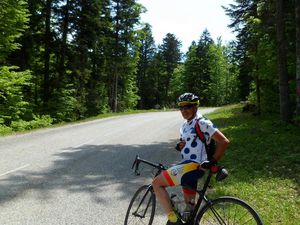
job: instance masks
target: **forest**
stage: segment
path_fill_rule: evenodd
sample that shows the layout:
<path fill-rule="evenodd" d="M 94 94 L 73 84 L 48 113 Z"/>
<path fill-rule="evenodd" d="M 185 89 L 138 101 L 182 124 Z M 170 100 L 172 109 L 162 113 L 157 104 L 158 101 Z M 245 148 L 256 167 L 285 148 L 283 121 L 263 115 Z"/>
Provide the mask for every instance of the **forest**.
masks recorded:
<path fill-rule="evenodd" d="M 187 52 L 181 52 L 181 42 L 173 33 L 167 33 L 162 43 L 154 43 L 151 24 L 142 23 L 140 17 L 147 9 L 135 0 L 0 0 L 0 128 L 1 132 L 25 130 L 57 123 L 74 121 L 109 112 L 121 112 L 134 109 L 156 109 L 176 107 L 176 99 L 182 92 L 192 92 L 201 97 L 200 106 L 221 106 L 244 101 L 257 117 L 262 114 L 277 114 L 279 120 L 285 123 L 300 124 L 300 0 L 235 0 L 233 4 L 223 7 L 224 13 L 232 19 L 229 26 L 236 35 L 236 41 L 224 44 L 221 37 L 215 42 L 207 29 L 199 31 L 199 37 L 195 37 Z"/>

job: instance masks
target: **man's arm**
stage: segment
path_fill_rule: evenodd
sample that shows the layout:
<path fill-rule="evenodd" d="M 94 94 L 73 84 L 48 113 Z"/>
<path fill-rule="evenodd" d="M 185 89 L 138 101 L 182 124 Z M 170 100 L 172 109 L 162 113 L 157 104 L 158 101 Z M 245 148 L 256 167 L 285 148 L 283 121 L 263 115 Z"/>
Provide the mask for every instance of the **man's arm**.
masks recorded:
<path fill-rule="evenodd" d="M 230 142 L 229 141 L 225 136 L 223 133 L 218 130 L 212 135 L 212 137 L 217 143 L 217 145 L 215 153 L 213 156 L 213 158 L 217 161 L 219 161 L 223 155 L 227 148 Z"/>

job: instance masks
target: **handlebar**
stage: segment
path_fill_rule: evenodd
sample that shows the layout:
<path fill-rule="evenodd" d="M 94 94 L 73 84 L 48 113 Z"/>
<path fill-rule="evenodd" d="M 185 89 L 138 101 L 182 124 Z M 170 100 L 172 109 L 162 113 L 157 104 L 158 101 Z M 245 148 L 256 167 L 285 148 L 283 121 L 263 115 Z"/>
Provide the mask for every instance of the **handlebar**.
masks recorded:
<path fill-rule="evenodd" d="M 168 168 L 166 167 L 160 163 L 154 163 L 143 159 L 136 155 L 136 157 L 132 165 L 131 169 L 135 169 L 134 170 L 135 175 L 139 176 L 140 175 L 139 166 L 141 162 L 149 165 L 157 169 L 159 169 L 158 170 L 155 175 L 156 177 L 162 170 L 166 170 Z M 223 167 L 215 165 L 216 166 L 212 166 L 209 170 L 209 176 L 213 175 L 211 174 L 216 174 L 216 180 L 219 181 L 223 180 L 224 179 L 228 176 L 228 171 Z"/>
<path fill-rule="evenodd" d="M 159 163 L 155 163 L 142 159 L 137 155 L 134 161 L 131 169 L 134 169 L 135 174 L 138 176 L 140 175 L 139 168 L 139 166 L 141 162 L 149 165 L 157 169 L 159 174 L 162 170 L 166 170 L 168 168 L 163 165 Z"/>

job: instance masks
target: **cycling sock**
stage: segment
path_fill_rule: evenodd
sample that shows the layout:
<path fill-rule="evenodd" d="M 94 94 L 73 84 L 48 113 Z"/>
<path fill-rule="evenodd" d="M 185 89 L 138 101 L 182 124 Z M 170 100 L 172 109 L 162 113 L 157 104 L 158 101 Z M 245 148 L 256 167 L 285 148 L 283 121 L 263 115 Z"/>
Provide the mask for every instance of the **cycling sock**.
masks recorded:
<path fill-rule="evenodd" d="M 168 220 L 173 223 L 175 223 L 177 220 L 178 219 L 177 216 L 174 211 L 173 211 L 169 213 L 168 216 Z"/>

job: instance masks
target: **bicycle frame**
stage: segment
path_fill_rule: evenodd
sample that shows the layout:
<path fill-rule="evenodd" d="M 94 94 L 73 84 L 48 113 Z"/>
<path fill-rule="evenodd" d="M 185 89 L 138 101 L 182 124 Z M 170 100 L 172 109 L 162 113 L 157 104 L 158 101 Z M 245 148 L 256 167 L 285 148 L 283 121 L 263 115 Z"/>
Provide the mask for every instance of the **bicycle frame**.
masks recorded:
<path fill-rule="evenodd" d="M 207 176 L 207 177 L 201 190 L 192 188 L 188 186 L 182 186 L 185 188 L 189 189 L 198 193 L 199 197 L 193 210 L 191 213 L 191 215 L 188 220 L 189 221 L 185 221 L 189 224 L 190 221 L 191 223 L 193 219 L 197 217 L 196 216 L 200 208 L 201 204 L 203 200 L 208 204 L 209 204 L 209 200 L 205 195 L 207 189 L 211 179 L 213 173 L 210 169 Z"/>
<path fill-rule="evenodd" d="M 254 221 L 258 225 L 263 225 L 262 221 L 256 211 L 251 206 L 241 199 L 229 196 L 224 196 L 213 199 L 208 199 L 206 193 L 213 174 L 216 174 L 216 180 L 220 181 L 226 178 L 228 174 L 227 170 L 223 167 L 213 166 L 207 171 L 207 175 L 201 188 L 194 188 L 187 185 L 182 185 L 182 187 L 195 191 L 199 196 L 195 206 L 188 218 L 184 218 L 186 214 L 181 215 L 181 212 L 176 211 L 176 213 L 181 220 L 185 225 L 190 225 L 197 224 L 200 222 L 210 221 L 212 215 L 213 223 L 214 225 L 216 221 L 219 224 L 228 224 L 233 221 L 233 223 L 242 220 L 244 224 L 249 221 Z M 153 192 L 153 188 L 151 184 L 147 185 L 144 185 L 138 189 L 131 201 L 125 218 L 125 224 L 127 225 L 129 214 L 140 219 L 148 218 L 146 215 L 147 211 L 151 208 L 149 219 L 149 224 L 152 224 L 155 212 L 155 193 Z M 140 175 L 139 168 L 141 162 L 149 165 L 159 170 L 155 174 L 156 177 L 164 170 L 168 169 L 161 164 L 157 164 L 140 158 L 137 155 L 132 167 L 134 170 L 136 175 Z M 229 220 L 229 217 L 223 216 L 226 206 L 235 206 L 227 208 L 230 216 L 230 209 L 234 208 L 234 213 L 233 220 Z M 141 197 L 136 201 L 137 209 L 131 210 L 134 202 L 137 197 Z M 200 207 L 204 200 L 205 204 L 202 208 Z M 242 217 L 238 212 L 242 209 Z M 149 199 L 146 196 L 152 195 Z M 141 212 L 137 211 L 142 208 Z M 177 210 L 176 206 L 173 210 Z M 237 212 L 238 217 L 235 216 Z M 174 206 L 173 201 L 172 204 Z"/>
<path fill-rule="evenodd" d="M 209 200 L 206 198 L 205 194 L 211 179 L 212 175 L 212 174 L 216 172 L 216 169 L 212 170 L 209 170 L 208 173 L 207 177 L 203 186 L 201 190 L 195 189 L 191 187 L 187 186 L 182 186 L 188 189 L 192 190 L 198 193 L 199 197 L 197 202 L 192 212 L 189 220 L 185 222 L 188 222 L 186 223 L 192 222 L 193 219 L 197 217 L 196 216 L 200 208 L 201 204 L 203 200 L 209 204 Z M 136 158 L 132 166 L 132 170 L 133 168 L 135 169 L 135 173 L 136 175 L 140 175 L 139 169 L 139 165 L 141 162 L 149 165 L 153 167 L 158 169 L 158 170 L 155 175 L 156 176 L 160 174 L 162 170 L 166 170 L 167 168 L 161 164 L 156 164 L 146 160 L 139 158 L 139 156 L 136 156 Z M 152 188 L 152 185 L 149 185 L 148 189 L 149 188 Z M 145 197 L 149 190 L 149 189 L 147 191 L 147 192 L 144 197 Z M 147 210 L 146 209 L 144 214 L 145 214 Z M 145 199 L 143 198 L 141 202 Z M 180 215 L 179 215 L 180 217 L 182 216 Z"/>

